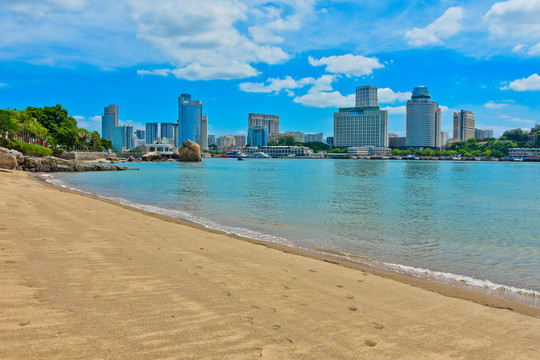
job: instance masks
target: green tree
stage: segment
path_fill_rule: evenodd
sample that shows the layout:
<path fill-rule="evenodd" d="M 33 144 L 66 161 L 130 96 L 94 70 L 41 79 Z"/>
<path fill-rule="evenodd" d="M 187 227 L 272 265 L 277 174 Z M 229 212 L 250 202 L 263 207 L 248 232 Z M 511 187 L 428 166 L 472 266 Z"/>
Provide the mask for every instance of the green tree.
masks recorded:
<path fill-rule="evenodd" d="M 99 133 L 96 131 L 95 131 L 91 133 L 90 138 L 93 147 L 93 151 L 95 152 L 99 151 L 99 146 L 101 137 Z"/>

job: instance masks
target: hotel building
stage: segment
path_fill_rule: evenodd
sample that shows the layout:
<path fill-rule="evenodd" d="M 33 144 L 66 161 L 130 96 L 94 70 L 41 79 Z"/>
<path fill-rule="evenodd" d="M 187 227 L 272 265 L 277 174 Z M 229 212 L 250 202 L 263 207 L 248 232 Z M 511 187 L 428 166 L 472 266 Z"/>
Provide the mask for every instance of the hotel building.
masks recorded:
<path fill-rule="evenodd" d="M 318 133 L 314 134 L 305 134 L 304 137 L 304 142 L 323 142 L 323 133 Z"/>
<path fill-rule="evenodd" d="M 267 134 L 278 134 L 279 132 L 280 121 L 279 116 L 270 114 L 252 113 L 248 113 L 248 130 L 255 126 L 261 126 L 267 128 Z"/>
<path fill-rule="evenodd" d="M 104 108 L 104 114 L 102 117 L 102 132 L 101 137 L 107 140 L 112 140 L 112 126 L 118 126 L 118 105 L 109 105 Z"/>
<path fill-rule="evenodd" d="M 475 138 L 475 115 L 471 112 L 462 109 L 459 113 L 454 112 L 453 119 L 453 138 L 457 141 L 465 141 L 471 138 Z"/>
<path fill-rule="evenodd" d="M 430 101 L 430 96 L 428 88 L 423 86 L 419 86 L 414 88 L 412 95 L 411 100 L 407 101 L 406 110 L 406 147 L 424 148 L 422 147 L 441 148 L 441 113 L 437 102 Z"/>
<path fill-rule="evenodd" d="M 388 147 L 388 112 L 382 109 L 378 106 L 377 91 L 377 87 L 372 85 L 361 86 L 356 88 L 356 107 L 350 108 L 340 108 L 338 113 L 334 113 L 334 146 L 343 148 L 348 147 L 360 147 L 365 146 L 384 147 Z"/>

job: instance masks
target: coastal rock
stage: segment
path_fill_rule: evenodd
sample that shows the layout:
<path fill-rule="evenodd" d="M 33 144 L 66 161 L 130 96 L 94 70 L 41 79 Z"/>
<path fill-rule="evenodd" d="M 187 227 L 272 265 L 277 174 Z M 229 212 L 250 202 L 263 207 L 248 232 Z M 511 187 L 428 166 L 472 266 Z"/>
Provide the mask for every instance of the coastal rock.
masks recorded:
<path fill-rule="evenodd" d="M 200 146 L 196 143 L 190 140 L 188 140 L 183 142 L 182 146 L 179 148 L 178 153 L 179 157 L 179 161 L 185 161 L 200 162 L 202 159 Z"/>
<path fill-rule="evenodd" d="M 150 152 L 145 154 L 141 157 L 143 161 L 152 161 L 161 160 L 161 153 L 159 152 Z"/>
<path fill-rule="evenodd" d="M 10 153 L 8 149 L 0 147 L 0 168 L 3 169 L 13 170 L 17 168 L 18 165 L 17 158 L 11 154 Z"/>
<path fill-rule="evenodd" d="M 41 158 L 31 157 L 24 157 L 23 160 L 16 169 L 32 172 L 69 172 L 92 171 L 107 171 L 128 170 L 130 169 L 122 166 L 112 165 L 92 164 L 80 162 L 79 161 L 67 160 L 49 156 Z"/>

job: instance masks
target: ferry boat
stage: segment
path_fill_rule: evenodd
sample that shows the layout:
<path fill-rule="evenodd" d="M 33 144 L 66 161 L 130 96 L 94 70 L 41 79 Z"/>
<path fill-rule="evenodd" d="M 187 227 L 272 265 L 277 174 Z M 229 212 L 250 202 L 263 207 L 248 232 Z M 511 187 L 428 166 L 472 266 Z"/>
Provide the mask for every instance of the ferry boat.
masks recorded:
<path fill-rule="evenodd" d="M 230 152 L 221 155 L 221 158 L 246 158 L 249 156 L 244 153 L 237 151 L 233 151 L 235 152 Z"/>
<path fill-rule="evenodd" d="M 250 156 L 253 158 L 270 158 L 272 157 L 267 154 L 263 152 L 257 152 Z"/>

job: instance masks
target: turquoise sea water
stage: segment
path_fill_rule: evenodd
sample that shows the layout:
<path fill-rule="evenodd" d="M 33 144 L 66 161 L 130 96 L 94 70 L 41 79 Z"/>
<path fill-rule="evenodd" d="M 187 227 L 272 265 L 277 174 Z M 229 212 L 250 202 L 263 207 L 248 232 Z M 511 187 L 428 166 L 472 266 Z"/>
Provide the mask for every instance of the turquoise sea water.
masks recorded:
<path fill-rule="evenodd" d="M 532 163 L 415 161 L 252 159 L 241 161 L 233 159 L 204 159 L 202 163 L 130 163 L 140 171 L 53 174 L 53 178 L 67 186 L 92 192 L 132 205 L 197 222 L 207 226 L 247 236 L 306 248 L 330 250 L 350 255 L 354 260 L 373 259 L 383 267 L 396 271 L 404 271 L 430 278 L 443 279 L 494 289 L 500 284 L 510 287 L 503 291 L 527 293 L 536 304 L 540 298 L 540 165 Z"/>

